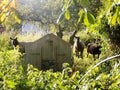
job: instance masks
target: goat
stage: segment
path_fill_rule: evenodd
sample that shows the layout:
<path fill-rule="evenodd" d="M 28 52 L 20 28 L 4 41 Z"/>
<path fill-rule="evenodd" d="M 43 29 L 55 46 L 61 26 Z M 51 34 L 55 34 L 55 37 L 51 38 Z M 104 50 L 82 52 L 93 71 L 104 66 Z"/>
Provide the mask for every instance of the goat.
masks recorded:
<path fill-rule="evenodd" d="M 18 51 L 22 53 L 25 53 L 25 44 L 24 46 L 25 42 L 20 42 L 16 39 L 18 38 L 11 38 L 10 36 L 10 40 L 11 39 L 14 50 L 18 49 L 17 48 L 17 46 L 19 46 L 19 50 Z"/>
<path fill-rule="evenodd" d="M 97 40 L 96 39 L 94 43 L 89 43 L 87 46 L 87 57 L 88 57 L 89 53 L 92 54 L 94 59 L 95 59 L 95 55 L 98 54 L 98 59 L 99 57 L 99 56 L 101 53 L 100 47 L 101 49 L 102 47 L 103 46 L 99 45 L 100 39 Z"/>
<path fill-rule="evenodd" d="M 77 56 L 79 59 L 79 55 L 82 59 L 83 57 L 84 45 L 84 44 L 81 40 L 80 42 L 80 38 L 75 36 L 76 40 L 75 39 L 74 46 L 73 47 L 76 54 L 76 58 Z M 80 55 L 79 53 L 80 51 Z"/>
<path fill-rule="evenodd" d="M 60 31 L 56 32 L 57 36 L 61 38 L 63 37 L 63 30 L 58 30 Z"/>
<path fill-rule="evenodd" d="M 69 39 L 69 43 L 72 45 L 74 45 L 74 38 L 77 32 L 76 30 L 75 30 L 72 35 L 71 35 Z"/>

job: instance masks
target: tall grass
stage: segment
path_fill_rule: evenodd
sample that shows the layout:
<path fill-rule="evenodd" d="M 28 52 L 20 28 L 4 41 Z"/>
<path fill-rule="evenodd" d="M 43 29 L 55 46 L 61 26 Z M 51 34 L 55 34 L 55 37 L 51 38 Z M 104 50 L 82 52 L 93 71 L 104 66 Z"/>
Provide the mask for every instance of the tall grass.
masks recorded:
<path fill-rule="evenodd" d="M 8 50 L 12 48 L 10 41 L 10 34 L 5 32 L 5 33 L 0 34 L 0 51 L 3 51 Z"/>
<path fill-rule="evenodd" d="M 36 40 L 42 37 L 43 36 L 45 36 L 39 32 L 35 32 L 37 33 L 29 33 L 19 34 L 15 37 L 18 37 L 19 41 L 31 42 Z"/>

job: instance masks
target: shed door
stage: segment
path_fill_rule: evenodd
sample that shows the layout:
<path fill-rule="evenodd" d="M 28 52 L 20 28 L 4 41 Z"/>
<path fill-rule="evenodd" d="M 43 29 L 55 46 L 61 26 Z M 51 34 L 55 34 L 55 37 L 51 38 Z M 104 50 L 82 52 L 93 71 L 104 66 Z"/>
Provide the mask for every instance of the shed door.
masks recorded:
<path fill-rule="evenodd" d="M 56 67 L 56 49 L 54 45 L 53 46 L 53 41 L 51 40 L 47 40 L 45 44 L 41 49 L 41 54 L 42 54 L 41 58 L 42 62 L 41 61 L 42 65 L 42 69 L 44 70 L 52 68 L 55 69 Z"/>

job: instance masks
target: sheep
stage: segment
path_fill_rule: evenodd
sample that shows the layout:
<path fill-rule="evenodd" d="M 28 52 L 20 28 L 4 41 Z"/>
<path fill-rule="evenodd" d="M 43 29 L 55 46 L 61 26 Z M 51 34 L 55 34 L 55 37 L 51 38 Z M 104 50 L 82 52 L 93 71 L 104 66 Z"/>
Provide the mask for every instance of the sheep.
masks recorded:
<path fill-rule="evenodd" d="M 84 45 L 84 44 L 81 40 L 80 42 L 80 38 L 75 36 L 76 40 L 74 43 L 74 46 L 73 47 L 76 54 L 76 57 L 80 58 L 78 57 L 81 56 L 82 59 L 83 57 Z M 80 51 L 80 55 L 79 54 Z"/>
<path fill-rule="evenodd" d="M 95 59 L 95 55 L 98 54 L 98 59 L 99 57 L 99 56 L 101 53 L 100 47 L 101 49 L 102 47 L 103 46 L 99 45 L 100 39 L 97 39 L 97 41 L 96 39 L 94 43 L 89 43 L 87 46 L 87 58 L 90 52 L 90 54 L 92 54 L 94 59 Z"/>
<path fill-rule="evenodd" d="M 18 51 L 22 53 L 25 53 L 25 42 L 20 42 L 17 40 L 17 36 L 16 38 L 11 38 L 10 36 L 10 40 L 11 39 L 14 50 L 18 49 L 17 48 L 18 45 L 19 47 Z"/>

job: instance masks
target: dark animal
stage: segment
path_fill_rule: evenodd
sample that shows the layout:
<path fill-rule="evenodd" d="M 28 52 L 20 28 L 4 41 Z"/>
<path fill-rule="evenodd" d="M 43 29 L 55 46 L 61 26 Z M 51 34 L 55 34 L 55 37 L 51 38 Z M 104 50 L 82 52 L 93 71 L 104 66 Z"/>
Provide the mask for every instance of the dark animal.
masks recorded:
<path fill-rule="evenodd" d="M 59 31 L 57 32 L 56 33 L 58 37 L 62 38 L 63 36 L 64 27 L 63 29 L 59 24 Z"/>
<path fill-rule="evenodd" d="M 56 32 L 57 36 L 61 38 L 63 37 L 63 31 L 58 31 L 60 32 Z"/>
<path fill-rule="evenodd" d="M 87 58 L 90 52 L 91 55 L 92 53 L 94 60 L 95 58 L 96 53 L 97 54 L 99 59 L 99 54 L 100 56 L 101 52 L 100 48 L 102 48 L 102 46 L 98 44 L 100 40 L 98 39 L 93 43 L 89 43 L 87 46 Z"/>
<path fill-rule="evenodd" d="M 74 45 L 74 38 L 77 32 L 76 29 L 70 37 L 69 42 L 71 45 Z"/>
<path fill-rule="evenodd" d="M 74 43 L 74 52 L 76 53 L 76 57 L 78 57 L 79 59 L 79 57 L 83 58 L 84 45 L 84 44 L 81 40 L 80 42 L 80 38 L 75 36 L 76 40 Z"/>
<path fill-rule="evenodd" d="M 18 42 L 17 38 L 11 38 L 10 36 L 10 40 L 11 39 L 14 50 L 18 49 L 17 48 L 17 46 L 19 46 L 19 50 L 18 51 L 22 53 L 25 53 L 25 42 Z"/>
<path fill-rule="evenodd" d="M 15 50 L 18 44 L 19 46 L 19 43 L 17 39 L 18 38 L 14 38 L 14 39 L 10 37 L 10 38 L 12 42 L 13 47 Z"/>

